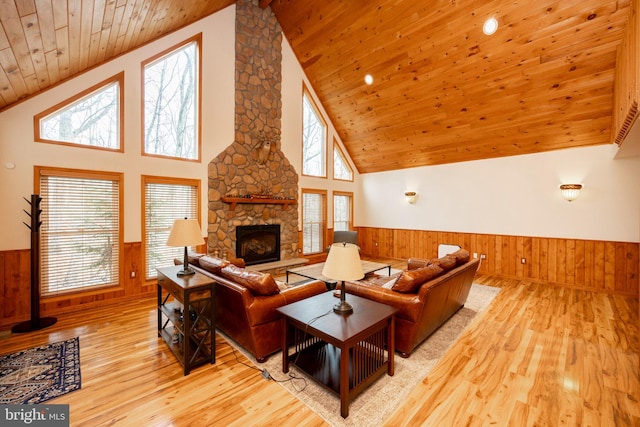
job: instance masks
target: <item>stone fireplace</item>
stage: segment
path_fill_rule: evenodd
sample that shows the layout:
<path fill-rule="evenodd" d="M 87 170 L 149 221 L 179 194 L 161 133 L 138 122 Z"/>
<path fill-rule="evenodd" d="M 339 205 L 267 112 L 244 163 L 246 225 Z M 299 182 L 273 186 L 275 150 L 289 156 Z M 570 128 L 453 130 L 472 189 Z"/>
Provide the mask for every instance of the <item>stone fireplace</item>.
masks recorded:
<path fill-rule="evenodd" d="M 229 255 L 238 253 L 236 238 L 238 227 L 274 225 L 280 228 L 278 259 L 284 260 L 297 257 L 298 229 L 298 176 L 295 170 L 281 150 L 281 87 L 282 35 L 281 28 L 270 8 L 263 9 L 259 7 L 258 0 L 237 0 L 236 5 L 235 119 L 235 140 L 208 164 L 208 253 L 218 251 Z"/>

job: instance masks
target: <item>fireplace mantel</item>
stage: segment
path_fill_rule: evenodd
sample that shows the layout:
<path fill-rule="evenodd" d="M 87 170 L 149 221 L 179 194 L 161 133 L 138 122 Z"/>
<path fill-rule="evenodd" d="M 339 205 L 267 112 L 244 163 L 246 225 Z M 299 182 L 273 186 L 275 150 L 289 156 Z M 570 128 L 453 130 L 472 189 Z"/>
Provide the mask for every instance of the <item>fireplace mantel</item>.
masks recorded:
<path fill-rule="evenodd" d="M 297 203 L 295 199 L 282 199 L 264 198 L 242 197 L 221 197 L 222 202 L 230 204 L 230 210 L 233 211 L 235 210 L 236 204 L 278 204 L 282 205 L 282 209 L 286 210 L 289 205 Z"/>

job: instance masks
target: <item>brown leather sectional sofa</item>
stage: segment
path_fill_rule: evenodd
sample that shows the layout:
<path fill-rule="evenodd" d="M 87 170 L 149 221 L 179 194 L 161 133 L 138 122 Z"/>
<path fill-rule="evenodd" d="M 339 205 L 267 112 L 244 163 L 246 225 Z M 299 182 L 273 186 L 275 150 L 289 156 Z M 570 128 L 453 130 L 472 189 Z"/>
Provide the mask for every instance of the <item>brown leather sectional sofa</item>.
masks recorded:
<path fill-rule="evenodd" d="M 462 250 L 457 252 L 457 256 L 452 254 L 442 258 L 430 260 L 409 259 L 407 270 L 401 273 L 397 281 L 388 278 L 381 278 L 373 282 L 345 282 L 346 294 L 353 294 L 399 308 L 395 318 L 395 348 L 402 357 L 408 357 L 415 348 L 462 307 L 466 301 L 480 260 L 470 259 L 467 251 Z M 385 279 L 387 284 L 401 290 L 394 290 L 383 286 Z M 426 276 L 426 281 L 419 283 Z"/>
<path fill-rule="evenodd" d="M 327 291 L 326 285 L 320 281 L 314 281 L 289 288 L 281 290 L 269 274 L 244 269 L 242 260 L 235 261 L 240 267 L 224 260 L 202 255 L 191 255 L 189 264 L 196 270 L 216 280 L 215 309 L 216 327 L 256 357 L 258 362 L 264 362 L 269 355 L 281 349 L 281 329 L 280 316 L 275 310 L 280 307 Z"/>

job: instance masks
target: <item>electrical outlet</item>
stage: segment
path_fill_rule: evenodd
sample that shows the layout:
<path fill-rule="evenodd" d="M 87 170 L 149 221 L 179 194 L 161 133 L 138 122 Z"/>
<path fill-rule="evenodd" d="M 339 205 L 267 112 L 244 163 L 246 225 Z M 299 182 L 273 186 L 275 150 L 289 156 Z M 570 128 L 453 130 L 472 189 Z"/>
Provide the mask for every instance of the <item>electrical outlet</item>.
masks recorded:
<path fill-rule="evenodd" d="M 521 264 L 526 264 L 526 258 L 521 258 Z"/>
<path fill-rule="evenodd" d="M 482 254 L 481 252 L 480 257 L 480 259 L 484 260 L 485 258 L 486 260 L 486 254 Z"/>
<path fill-rule="evenodd" d="M 474 252 L 473 255 L 473 259 L 477 259 L 478 258 L 478 254 Z"/>
<path fill-rule="evenodd" d="M 136 273 L 135 271 L 131 271 L 130 274 L 130 278 L 134 278 L 136 277 Z"/>
<path fill-rule="evenodd" d="M 376 242 L 374 243 L 375 247 L 378 247 L 378 242 Z"/>

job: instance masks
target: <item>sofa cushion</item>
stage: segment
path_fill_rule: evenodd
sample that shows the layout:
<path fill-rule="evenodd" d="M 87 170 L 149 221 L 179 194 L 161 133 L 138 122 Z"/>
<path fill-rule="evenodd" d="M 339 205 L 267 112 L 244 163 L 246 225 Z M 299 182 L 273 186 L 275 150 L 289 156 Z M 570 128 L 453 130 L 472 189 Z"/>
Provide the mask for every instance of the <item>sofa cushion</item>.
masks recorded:
<path fill-rule="evenodd" d="M 408 293 L 415 293 L 422 284 L 437 277 L 443 273 L 443 268 L 433 264 L 426 267 L 413 270 L 409 270 L 403 271 L 391 289 L 397 292 Z"/>
<path fill-rule="evenodd" d="M 199 258 L 199 265 L 204 269 L 212 273 L 217 274 L 221 274 L 221 270 L 226 266 L 231 265 L 229 261 L 214 257 L 208 256 L 203 256 Z"/>
<path fill-rule="evenodd" d="M 255 295 L 265 296 L 278 294 L 280 291 L 276 283 L 271 274 L 239 268 L 232 264 L 223 267 L 220 273 L 222 276 L 243 286 L 250 290 Z"/>
<path fill-rule="evenodd" d="M 456 267 L 456 258 L 450 255 L 446 255 L 446 256 L 439 258 L 430 260 L 429 265 L 434 265 L 438 266 L 444 270 L 445 272 L 450 270 Z"/>
<path fill-rule="evenodd" d="M 459 266 L 468 262 L 469 262 L 470 258 L 470 252 L 464 249 L 460 249 L 457 251 L 452 253 L 447 255 L 447 256 L 454 257 L 456 261 L 456 266 Z"/>

